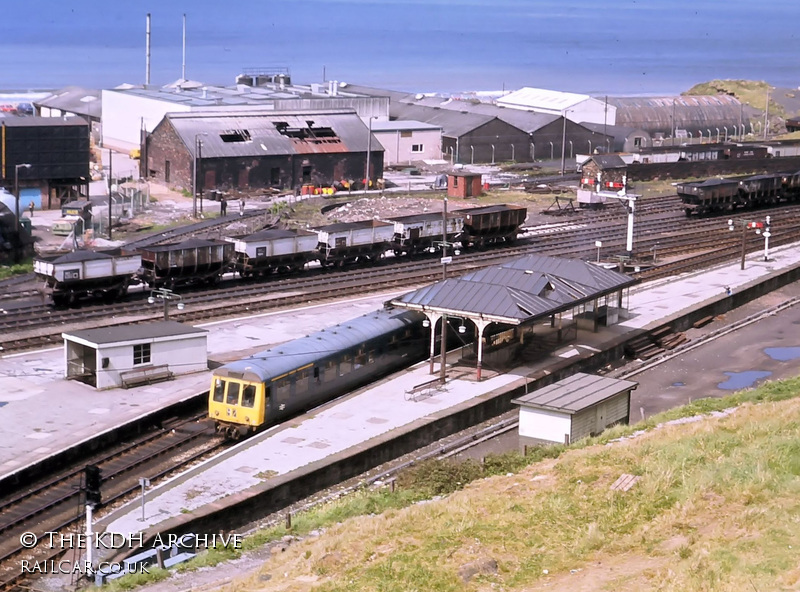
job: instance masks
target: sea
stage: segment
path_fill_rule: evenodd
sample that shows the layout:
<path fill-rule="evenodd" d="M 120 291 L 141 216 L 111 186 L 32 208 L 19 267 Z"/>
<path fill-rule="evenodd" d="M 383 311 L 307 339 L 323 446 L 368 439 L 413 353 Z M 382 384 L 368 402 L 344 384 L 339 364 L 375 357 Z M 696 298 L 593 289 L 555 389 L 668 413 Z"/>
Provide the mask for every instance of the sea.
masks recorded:
<path fill-rule="evenodd" d="M 48 90 L 73 85 L 99 89 L 146 82 L 146 14 L 151 13 L 151 84 L 164 85 L 184 77 L 208 84 L 230 85 L 244 69 L 287 69 L 295 83 L 307 84 L 329 80 L 414 92 L 452 93 L 506 90 L 529 86 L 601 96 L 647 96 L 679 93 L 700 82 L 716 79 L 753 79 L 788 88 L 800 87 L 800 4 L 795 0 L 590 0 L 175 0 L 145 1 L 41 0 L 33 4 L 11 0 L 3 3 L 3 32 L 0 36 L 0 91 Z"/>

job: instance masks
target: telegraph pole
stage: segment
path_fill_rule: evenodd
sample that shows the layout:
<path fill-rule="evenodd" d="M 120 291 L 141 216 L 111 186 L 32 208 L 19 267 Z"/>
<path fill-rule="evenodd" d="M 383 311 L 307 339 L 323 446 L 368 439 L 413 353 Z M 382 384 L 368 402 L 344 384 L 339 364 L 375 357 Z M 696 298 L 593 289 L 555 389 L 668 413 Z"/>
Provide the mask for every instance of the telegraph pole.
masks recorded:
<path fill-rule="evenodd" d="M 108 180 L 107 179 L 108 189 L 108 234 L 109 240 L 112 240 L 112 210 L 111 212 L 112 204 L 112 171 L 113 173 L 112 164 L 113 160 L 112 153 L 111 149 L 108 150 L 109 161 Z"/>
<path fill-rule="evenodd" d="M 443 283 L 447 278 L 447 264 L 448 260 L 447 255 L 447 198 L 445 195 L 443 203 L 442 259 L 442 277 Z M 446 363 L 447 341 L 447 316 L 443 313 L 442 320 L 442 326 L 440 378 L 443 385 L 446 381 Z"/>

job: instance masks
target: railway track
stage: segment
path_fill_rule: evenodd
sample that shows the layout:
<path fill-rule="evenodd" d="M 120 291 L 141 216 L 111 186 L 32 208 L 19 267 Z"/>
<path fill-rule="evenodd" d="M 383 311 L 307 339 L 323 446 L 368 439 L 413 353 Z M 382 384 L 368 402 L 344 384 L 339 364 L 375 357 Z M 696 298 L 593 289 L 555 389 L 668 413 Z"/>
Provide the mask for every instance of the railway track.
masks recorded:
<path fill-rule="evenodd" d="M 265 311 L 299 303 L 320 302 L 331 298 L 418 284 L 438 279 L 441 269 L 438 257 L 414 259 L 388 257 L 373 265 L 342 271 L 314 269 L 295 276 L 274 276 L 264 281 L 228 281 L 213 290 L 186 290 L 181 293 L 187 309 L 169 313 L 177 320 L 194 322 L 224 317 L 233 313 Z M 709 218 L 687 221 L 681 210 L 677 195 L 670 198 L 642 200 L 635 226 L 635 245 L 641 261 L 657 254 L 672 261 L 639 273 L 639 278 L 648 279 L 694 269 L 734 257 L 736 248 L 741 246 L 740 234 L 729 232 L 722 218 Z M 591 259 L 596 255 L 595 241 L 602 240 L 604 253 L 625 252 L 626 213 L 624 207 L 619 205 L 608 210 L 587 213 L 583 216 L 523 230 L 516 246 L 493 250 L 461 253 L 448 268 L 454 274 L 465 273 L 513 257 L 531 253 Z M 44 304 L 30 304 L 7 308 L 0 317 L 1 346 L 6 353 L 61 342 L 61 332 L 134 322 L 152 321 L 162 317 L 163 308 L 143 306 L 144 292 L 130 294 L 127 301 L 110 304 L 87 304 L 79 309 L 57 309 Z M 770 209 L 774 219 L 772 244 L 776 246 L 798 239 L 795 230 L 800 230 L 799 205 Z M 760 248 L 760 241 L 754 234 L 748 242 L 750 251 Z"/>
<path fill-rule="evenodd" d="M 213 422 L 199 418 L 203 415 L 164 424 L 160 429 L 96 457 L 87 459 L 77 467 L 66 468 L 62 473 L 32 485 L 28 488 L 0 498 L 0 588 L 4 590 L 24 589 L 27 575 L 20 572 L 21 561 L 46 561 L 58 558 L 65 553 L 59 544 L 50 549 L 45 533 L 58 532 L 66 536 L 79 532 L 83 521 L 83 499 L 81 487 L 84 464 L 95 464 L 101 468 L 103 483 L 103 505 L 108 506 L 139 490 L 139 478 L 159 479 L 224 446 L 224 440 L 215 433 Z M 31 531 L 42 542 L 32 550 L 22 545 L 21 535 Z"/>

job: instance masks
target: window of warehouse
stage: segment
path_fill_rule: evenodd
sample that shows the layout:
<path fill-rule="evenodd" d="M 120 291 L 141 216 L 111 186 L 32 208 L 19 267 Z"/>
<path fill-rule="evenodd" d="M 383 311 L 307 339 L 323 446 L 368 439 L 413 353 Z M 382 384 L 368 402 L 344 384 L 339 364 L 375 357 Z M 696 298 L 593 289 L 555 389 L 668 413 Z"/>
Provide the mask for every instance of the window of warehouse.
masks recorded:
<path fill-rule="evenodd" d="M 423 151 L 423 144 L 413 144 L 411 150 L 412 153 L 422 153 Z"/>
<path fill-rule="evenodd" d="M 147 343 L 148 344 L 140 344 L 134 345 L 133 352 L 133 364 L 136 365 L 150 363 L 151 359 L 151 344 Z"/>

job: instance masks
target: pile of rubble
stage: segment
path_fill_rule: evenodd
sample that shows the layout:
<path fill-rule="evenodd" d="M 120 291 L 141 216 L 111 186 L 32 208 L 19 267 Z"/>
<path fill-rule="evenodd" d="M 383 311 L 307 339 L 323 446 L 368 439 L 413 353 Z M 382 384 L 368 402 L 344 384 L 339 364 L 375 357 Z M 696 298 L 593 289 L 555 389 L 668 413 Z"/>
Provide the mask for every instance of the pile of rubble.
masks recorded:
<path fill-rule="evenodd" d="M 356 199 L 331 209 L 325 213 L 331 222 L 350 222 L 375 218 L 387 219 L 402 216 L 442 211 L 443 201 L 438 199 L 406 198 L 385 196 L 374 198 L 364 198 Z M 448 201 L 448 209 L 455 209 L 471 207 L 476 204 Z"/>

